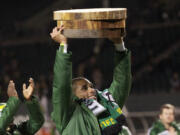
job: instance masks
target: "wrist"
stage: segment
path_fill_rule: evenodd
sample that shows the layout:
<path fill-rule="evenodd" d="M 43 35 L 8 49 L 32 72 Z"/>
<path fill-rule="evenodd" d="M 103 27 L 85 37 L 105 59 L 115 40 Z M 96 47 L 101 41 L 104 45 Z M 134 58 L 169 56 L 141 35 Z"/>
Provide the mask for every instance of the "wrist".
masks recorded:
<path fill-rule="evenodd" d="M 26 101 L 31 101 L 32 96 L 28 98 L 25 98 Z"/>
<path fill-rule="evenodd" d="M 61 41 L 60 44 L 66 45 L 67 43 L 67 41 L 65 40 L 63 41 Z"/>
<path fill-rule="evenodd" d="M 58 45 L 62 46 L 66 46 L 68 44 L 63 42 L 62 42 Z"/>
<path fill-rule="evenodd" d="M 16 95 L 17 96 L 13 96 L 16 97 L 18 99 L 20 98 Z"/>
<path fill-rule="evenodd" d="M 18 95 L 12 95 L 10 96 L 9 97 L 9 98 L 14 97 L 18 99 L 19 99 Z"/>
<path fill-rule="evenodd" d="M 60 44 L 59 50 L 64 53 L 68 53 L 67 52 L 68 45 L 66 43 L 62 42 Z"/>
<path fill-rule="evenodd" d="M 115 44 L 115 48 L 116 50 L 121 52 L 126 50 L 123 40 L 121 43 L 117 43 Z"/>
<path fill-rule="evenodd" d="M 9 99 L 19 100 L 20 99 L 16 96 L 9 96 Z"/>
<path fill-rule="evenodd" d="M 24 100 L 25 104 L 32 104 L 35 98 L 35 96 L 33 94 L 29 100 L 25 100 L 25 102 Z"/>
<path fill-rule="evenodd" d="M 113 38 L 112 41 L 114 44 L 123 44 L 123 38 L 121 37 L 119 38 Z"/>

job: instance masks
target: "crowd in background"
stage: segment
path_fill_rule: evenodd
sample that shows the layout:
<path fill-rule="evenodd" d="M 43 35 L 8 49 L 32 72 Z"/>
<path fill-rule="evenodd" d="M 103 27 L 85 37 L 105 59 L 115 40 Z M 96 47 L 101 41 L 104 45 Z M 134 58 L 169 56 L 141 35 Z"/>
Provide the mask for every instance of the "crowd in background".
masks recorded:
<path fill-rule="evenodd" d="M 146 3 L 140 0 L 136 2 L 136 7 L 131 7 L 126 1 L 122 1 L 122 6 L 126 6 L 128 8 L 127 31 L 127 36 L 125 39 L 125 46 L 132 51 L 132 71 L 134 79 L 131 94 L 148 93 L 159 93 L 157 92 L 173 93 L 180 92 L 180 43 L 179 39 L 180 27 L 179 20 L 180 22 L 180 6 L 179 1 L 148 0 Z M 1 41 L 3 41 L 12 38 L 20 38 L 24 33 L 16 28 L 17 25 L 16 20 L 5 23 L 1 22 L 0 29 L 0 101 L 5 102 L 8 98 L 6 92 L 9 80 L 15 80 L 16 88 L 20 94 L 22 89 L 20 85 L 21 84 L 30 77 L 34 78 L 36 85 L 36 93 L 38 96 L 44 112 L 46 121 L 50 121 L 50 111 L 48 107 L 51 102 L 53 73 L 53 67 L 55 56 L 55 52 L 58 47 L 59 46 L 52 42 L 44 44 L 37 43 L 33 44 L 26 44 L 19 46 L 1 46 Z M 112 72 L 113 64 L 112 66 L 113 48 L 113 44 L 105 38 L 105 40 L 91 39 L 86 39 L 72 40 L 69 41 L 69 50 L 74 53 L 73 60 L 73 77 L 84 76 L 94 83 L 96 88 L 102 90 L 110 85 L 112 78 Z M 19 21 L 25 19 L 34 14 L 34 11 L 27 16 L 20 17 Z M 47 128 L 43 128 L 39 134 L 46 135 Z M 120 1 L 111 2 L 112 7 L 116 7 L 116 3 Z M 52 132 L 54 132 L 54 125 L 51 125 Z M 49 127 L 47 122 L 45 127 Z M 129 8 L 125 5 L 129 5 Z M 50 27 L 46 29 L 51 29 Z"/>

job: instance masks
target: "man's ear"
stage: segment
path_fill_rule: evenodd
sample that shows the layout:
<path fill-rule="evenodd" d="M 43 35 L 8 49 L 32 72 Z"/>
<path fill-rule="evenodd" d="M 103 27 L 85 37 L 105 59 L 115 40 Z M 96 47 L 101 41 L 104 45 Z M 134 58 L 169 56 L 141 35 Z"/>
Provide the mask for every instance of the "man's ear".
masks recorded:
<path fill-rule="evenodd" d="M 162 114 L 159 114 L 159 119 L 162 119 Z"/>

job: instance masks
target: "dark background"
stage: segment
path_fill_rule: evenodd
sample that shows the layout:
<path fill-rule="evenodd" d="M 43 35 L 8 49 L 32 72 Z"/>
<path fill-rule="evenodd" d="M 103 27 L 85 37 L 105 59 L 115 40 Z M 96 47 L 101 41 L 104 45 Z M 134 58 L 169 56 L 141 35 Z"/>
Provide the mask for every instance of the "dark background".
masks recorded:
<path fill-rule="evenodd" d="M 146 109 L 156 111 L 162 103 L 169 102 L 174 104 L 179 108 L 179 102 L 177 98 L 171 99 L 180 93 L 180 36 L 180 1 L 178 0 L 124 0 L 71 0 L 39 0 L 35 1 L 29 0 L 24 1 L 22 0 L 15 1 L 9 0 L 0 2 L 0 92 L 1 90 L 0 97 L 1 102 L 5 102 L 8 98 L 6 92 L 8 83 L 11 78 L 16 82 L 16 88 L 21 96 L 21 86 L 23 82 L 27 83 L 29 77 L 33 77 L 36 82 L 37 92 L 41 100 L 44 96 L 51 101 L 53 71 L 53 67 L 56 50 L 59 46 L 51 40 L 49 34 L 56 23 L 53 19 L 53 11 L 57 10 L 66 9 L 90 8 L 113 7 L 125 7 L 128 9 L 127 28 L 127 35 L 125 39 L 125 45 L 132 53 L 132 67 L 133 81 L 132 88 L 129 99 L 127 103 L 127 108 L 132 111 L 138 112 Z M 73 53 L 73 77 L 84 76 L 94 83 L 98 89 L 103 89 L 109 86 L 112 80 L 113 63 L 112 63 L 114 47 L 112 43 L 106 39 L 70 39 L 68 43 L 69 44 L 69 48 Z M 150 96 L 149 99 L 156 97 L 153 106 L 151 103 L 152 101 L 142 98 L 146 96 Z M 158 101 L 159 97 L 163 98 L 163 102 Z M 148 108 L 147 104 L 151 104 Z M 137 102 L 136 106 L 133 104 Z"/>

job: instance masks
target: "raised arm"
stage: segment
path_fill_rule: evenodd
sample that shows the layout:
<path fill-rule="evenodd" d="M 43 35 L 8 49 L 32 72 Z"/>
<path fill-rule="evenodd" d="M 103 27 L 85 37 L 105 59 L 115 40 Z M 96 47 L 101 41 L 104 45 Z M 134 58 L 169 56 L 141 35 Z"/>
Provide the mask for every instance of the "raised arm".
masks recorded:
<path fill-rule="evenodd" d="M 72 89 L 71 87 L 72 83 L 72 69 L 71 54 L 69 53 L 67 53 L 67 39 L 61 33 L 63 29 L 63 27 L 59 28 L 61 29 L 55 28 L 54 28 L 51 34 L 52 39 L 62 45 L 60 47 L 56 54 L 54 69 L 53 88 L 53 97 L 52 101 L 53 105 L 53 111 L 51 115 L 52 118 L 55 123 L 58 130 L 61 133 L 67 125 L 69 121 L 74 110 L 75 106 L 73 102 Z"/>
<path fill-rule="evenodd" d="M 5 134 L 6 130 L 6 129 L 9 125 L 9 124 L 13 122 L 13 118 L 18 109 L 20 102 L 19 97 L 18 99 L 18 95 L 16 91 L 14 82 L 12 81 L 10 81 L 8 87 L 7 93 L 9 97 L 8 101 L 7 102 L 6 106 L 2 111 L 2 113 L 0 117 L 0 135 L 1 135 Z"/>
<path fill-rule="evenodd" d="M 125 101 L 129 94 L 131 87 L 131 78 L 132 80 L 131 73 L 131 61 L 130 59 L 131 55 L 129 50 L 125 49 L 124 44 L 122 38 L 119 39 L 113 39 L 113 41 L 115 45 L 116 49 L 114 61 L 113 81 L 109 89 L 109 90 L 113 96 L 113 97 L 118 105 L 122 108 L 125 102 Z"/>
<path fill-rule="evenodd" d="M 29 120 L 20 124 L 18 127 L 19 130 L 23 133 L 29 135 L 33 135 L 40 129 L 44 122 L 44 118 L 42 113 L 40 109 L 40 106 L 37 100 L 33 95 L 32 97 L 34 90 L 34 82 L 32 78 L 30 78 L 29 81 L 29 85 L 27 88 L 25 83 L 24 85 L 23 83 L 23 95 L 25 99 L 25 103 L 27 107 L 28 110 Z"/>

